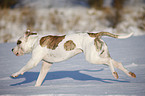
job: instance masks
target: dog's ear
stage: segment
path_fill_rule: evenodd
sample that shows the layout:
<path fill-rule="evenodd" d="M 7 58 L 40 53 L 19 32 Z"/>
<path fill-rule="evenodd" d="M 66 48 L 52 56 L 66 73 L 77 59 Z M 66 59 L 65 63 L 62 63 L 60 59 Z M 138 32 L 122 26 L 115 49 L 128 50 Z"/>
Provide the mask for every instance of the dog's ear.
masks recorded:
<path fill-rule="evenodd" d="M 31 35 L 38 35 L 36 34 L 38 33 L 32 32 L 29 30 L 26 31 L 24 36 L 27 37 L 29 37 Z"/>

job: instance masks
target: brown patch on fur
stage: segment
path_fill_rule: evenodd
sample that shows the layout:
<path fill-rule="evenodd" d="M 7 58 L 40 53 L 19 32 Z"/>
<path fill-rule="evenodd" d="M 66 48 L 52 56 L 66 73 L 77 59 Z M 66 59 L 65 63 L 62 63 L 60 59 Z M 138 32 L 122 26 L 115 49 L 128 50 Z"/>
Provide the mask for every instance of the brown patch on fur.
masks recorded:
<path fill-rule="evenodd" d="M 63 36 L 53 36 L 49 35 L 49 36 L 42 37 L 40 40 L 40 45 L 43 47 L 47 46 L 47 48 L 54 50 L 55 50 L 58 45 L 65 37 L 65 35 Z"/>
<path fill-rule="evenodd" d="M 107 36 L 115 38 L 118 38 L 118 35 L 115 35 L 111 33 L 107 32 L 100 32 L 98 33 L 88 33 L 88 34 L 90 37 L 101 38 L 101 36 Z"/>
<path fill-rule="evenodd" d="M 98 37 L 99 34 L 97 33 L 89 33 L 87 34 L 91 37 Z"/>
<path fill-rule="evenodd" d="M 132 78 L 136 78 L 136 75 L 134 73 L 130 72 L 128 73 L 130 74 Z"/>
<path fill-rule="evenodd" d="M 76 45 L 72 40 L 69 40 L 64 43 L 64 48 L 66 51 L 70 51 L 75 49 Z"/>
<path fill-rule="evenodd" d="M 37 35 L 37 33 L 28 32 L 24 33 L 28 36 L 33 35 Z"/>
<path fill-rule="evenodd" d="M 28 29 L 25 33 L 25 34 L 27 37 L 31 35 L 37 35 L 37 33 L 32 32 L 29 30 Z"/>
<path fill-rule="evenodd" d="M 97 33 L 88 33 L 89 36 L 95 38 L 94 40 L 94 44 L 96 48 L 96 51 L 101 53 L 100 54 L 101 57 L 110 57 L 110 55 L 108 51 L 109 50 L 106 50 L 102 49 L 104 45 L 104 42 L 100 39 L 102 35 L 103 36 L 108 36 L 116 38 L 118 38 L 118 35 L 115 35 L 111 33 L 107 32 L 101 32 Z M 102 52 L 100 52 L 100 51 L 101 51 Z M 106 54 L 107 54 L 107 55 L 106 56 Z"/>
<path fill-rule="evenodd" d="M 103 48 L 104 44 L 104 42 L 97 38 L 94 39 L 94 44 L 96 48 L 96 51 L 99 52 L 100 52 L 100 57 L 106 58 L 104 57 L 110 57 L 109 51 L 108 50 L 104 50 Z M 107 55 L 106 56 L 106 54 L 107 54 Z"/>
<path fill-rule="evenodd" d="M 100 39 L 96 38 L 94 40 L 94 44 L 96 47 L 96 51 L 100 51 L 102 49 L 103 43 Z"/>

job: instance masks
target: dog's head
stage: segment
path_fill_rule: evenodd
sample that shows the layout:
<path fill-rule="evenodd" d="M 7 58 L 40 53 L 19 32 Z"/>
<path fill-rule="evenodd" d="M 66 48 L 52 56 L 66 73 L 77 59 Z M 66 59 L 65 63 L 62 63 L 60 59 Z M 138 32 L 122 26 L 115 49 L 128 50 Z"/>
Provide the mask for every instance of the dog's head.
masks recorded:
<path fill-rule="evenodd" d="M 24 35 L 25 36 L 20 37 L 17 41 L 17 46 L 16 47 L 12 49 L 12 51 L 16 56 L 20 56 L 26 53 L 28 53 L 32 51 L 33 47 L 35 42 L 33 41 L 36 41 L 37 33 L 32 32 L 29 30 L 27 30 Z"/>

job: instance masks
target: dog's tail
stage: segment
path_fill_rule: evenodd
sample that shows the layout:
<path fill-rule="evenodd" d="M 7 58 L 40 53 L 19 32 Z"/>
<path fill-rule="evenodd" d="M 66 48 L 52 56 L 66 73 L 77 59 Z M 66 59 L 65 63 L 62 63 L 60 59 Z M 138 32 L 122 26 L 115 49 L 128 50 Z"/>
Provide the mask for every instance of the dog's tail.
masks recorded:
<path fill-rule="evenodd" d="M 90 35 L 88 36 L 100 38 L 103 36 L 107 36 L 120 39 L 123 39 L 131 37 L 133 34 L 134 33 L 131 33 L 127 35 L 122 35 L 124 36 L 120 35 L 116 35 L 108 32 L 101 32 L 97 33 L 87 33 Z"/>

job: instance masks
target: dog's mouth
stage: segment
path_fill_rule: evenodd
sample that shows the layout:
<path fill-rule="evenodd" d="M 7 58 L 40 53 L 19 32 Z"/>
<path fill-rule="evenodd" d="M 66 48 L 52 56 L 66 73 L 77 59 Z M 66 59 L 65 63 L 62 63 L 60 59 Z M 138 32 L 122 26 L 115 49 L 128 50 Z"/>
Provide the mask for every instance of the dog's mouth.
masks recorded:
<path fill-rule="evenodd" d="M 18 52 L 14 55 L 19 56 L 21 56 L 25 53 L 21 52 Z"/>

